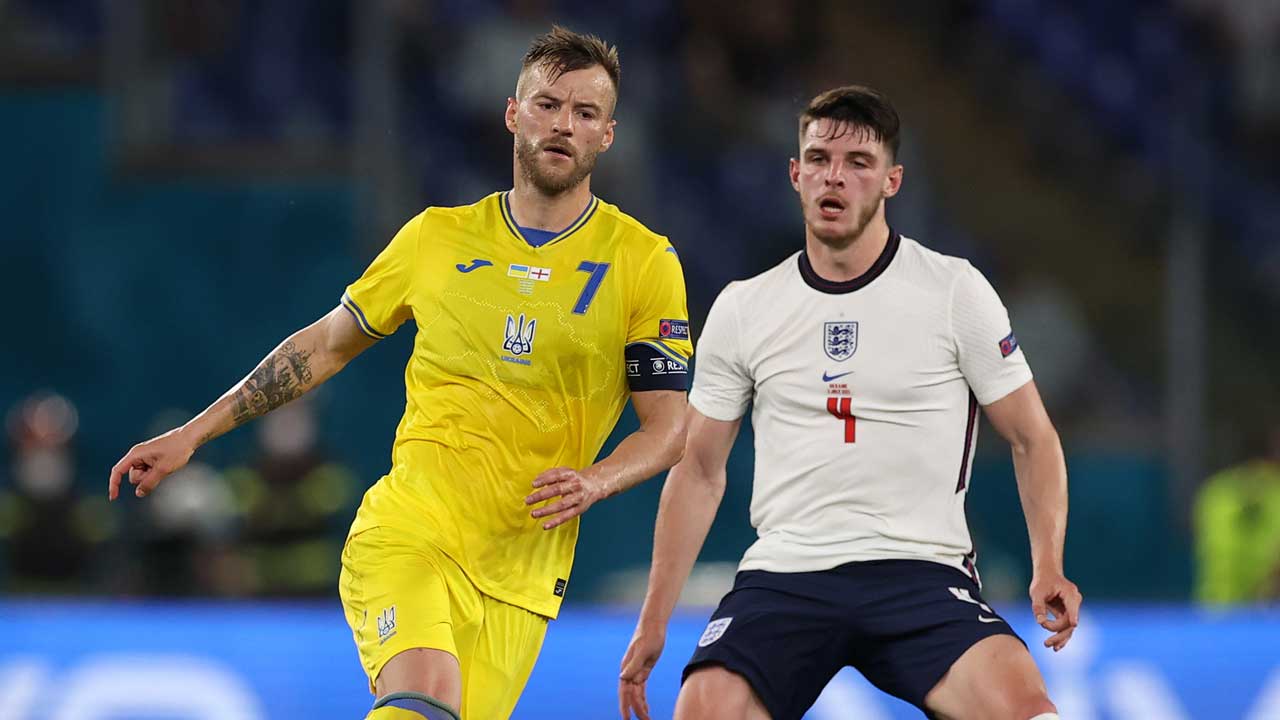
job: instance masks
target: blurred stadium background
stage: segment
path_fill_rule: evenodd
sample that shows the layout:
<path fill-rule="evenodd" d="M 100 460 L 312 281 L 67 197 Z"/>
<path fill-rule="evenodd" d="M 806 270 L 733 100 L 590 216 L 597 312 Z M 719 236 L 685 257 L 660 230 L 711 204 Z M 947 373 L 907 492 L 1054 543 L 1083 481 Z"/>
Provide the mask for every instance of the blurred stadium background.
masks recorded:
<path fill-rule="evenodd" d="M 185 420 L 245 374 L 278 340 L 327 311 L 399 225 L 425 205 L 464 204 L 511 183 L 510 139 L 500 120 L 527 42 L 555 21 L 617 42 L 624 62 L 617 143 L 597 168 L 595 191 L 672 239 L 683 259 L 695 332 L 723 284 L 768 268 L 802 243 L 801 219 L 784 171 L 795 146 L 794 115 L 817 90 L 860 80 L 886 90 L 904 117 L 905 191 L 888 205 L 891 224 L 939 251 L 967 256 L 1000 288 L 1068 453 L 1072 495 L 1066 569 L 1087 597 L 1084 624 L 1065 654 L 1038 657 L 1065 719 L 1280 718 L 1280 243 L 1280 4 L 1272 0 L 920 0 L 869 2 L 491 0 L 0 0 L 0 263 L 13 310 L 0 354 L 0 408 L 7 409 L 0 496 L 0 719 L 203 720 L 360 717 L 370 701 L 335 594 L 340 544 L 362 492 L 387 469 L 412 330 L 384 341 L 307 399 L 211 444 L 146 502 L 105 503 L 107 469 L 132 444 Z M 660 478 L 586 515 L 564 618 L 551 625 L 545 651 L 515 718 L 614 718 L 616 671 L 643 594 Z M 986 430 L 968 506 L 988 594 L 1035 647 L 1043 634 L 1027 622 L 1028 544 L 1006 446 Z M 735 448 L 725 500 L 652 684 L 654 711 L 670 716 L 679 668 L 753 534 L 747 520 L 751 466 L 749 429 Z M 841 674 L 810 717 L 917 718 L 916 713 Z M 628 412 L 614 438 L 636 426 Z"/>

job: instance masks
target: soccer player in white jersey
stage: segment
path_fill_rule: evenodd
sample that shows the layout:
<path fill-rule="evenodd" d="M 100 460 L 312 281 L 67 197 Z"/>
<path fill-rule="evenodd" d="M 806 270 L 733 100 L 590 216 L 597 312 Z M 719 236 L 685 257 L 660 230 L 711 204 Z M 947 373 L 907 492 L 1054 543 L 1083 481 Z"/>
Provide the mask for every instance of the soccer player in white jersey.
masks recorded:
<path fill-rule="evenodd" d="M 620 712 L 649 720 L 643 686 L 664 645 L 666 626 L 724 493 L 726 460 L 748 405 L 752 405 L 756 460 L 750 519 L 759 534 L 740 564 L 733 590 L 720 602 L 685 669 L 676 720 L 800 719 L 839 669 L 852 665 L 878 687 L 921 708 L 928 717 L 953 719 L 1048 720 L 1058 717 L 1027 647 L 982 597 L 964 510 L 980 405 L 997 431 L 1010 442 L 1033 554 L 1032 609 L 1055 652 L 1066 645 L 1077 623 L 1081 595 L 1062 570 L 1068 487 L 1062 450 L 997 293 L 968 261 L 939 254 L 890 229 L 883 208 L 901 185 L 898 115 L 883 94 L 853 85 L 816 96 L 800 119 L 800 154 L 790 161 L 790 179 L 800 198 L 806 228 L 804 249 L 757 277 L 729 284 L 714 303 L 699 341 L 686 451 L 663 489 L 647 596 L 619 678 Z"/>

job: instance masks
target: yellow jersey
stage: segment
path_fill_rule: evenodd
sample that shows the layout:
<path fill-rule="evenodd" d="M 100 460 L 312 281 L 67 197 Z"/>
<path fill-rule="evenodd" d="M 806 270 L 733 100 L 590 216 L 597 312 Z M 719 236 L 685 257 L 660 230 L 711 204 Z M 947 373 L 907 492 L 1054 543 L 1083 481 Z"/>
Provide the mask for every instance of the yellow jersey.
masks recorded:
<path fill-rule="evenodd" d="M 687 389 L 687 364 L 691 354 L 684 280 L 678 257 L 670 243 L 612 205 L 593 197 L 575 223 L 537 247 L 530 244 L 512 218 L 507 193 L 495 193 L 468 207 L 429 208 L 408 222 L 343 296 L 342 303 L 369 337 L 383 338 L 409 319 L 415 320 L 418 332 L 405 374 L 406 410 L 397 430 L 390 471 L 367 492 L 350 532 L 377 526 L 398 528 L 430 542 L 455 560 L 484 594 L 545 616 L 556 617 L 568 582 L 578 530 L 578 519 L 547 531 L 524 503 L 538 473 L 560 465 L 582 470 L 594 461 L 633 389 Z"/>

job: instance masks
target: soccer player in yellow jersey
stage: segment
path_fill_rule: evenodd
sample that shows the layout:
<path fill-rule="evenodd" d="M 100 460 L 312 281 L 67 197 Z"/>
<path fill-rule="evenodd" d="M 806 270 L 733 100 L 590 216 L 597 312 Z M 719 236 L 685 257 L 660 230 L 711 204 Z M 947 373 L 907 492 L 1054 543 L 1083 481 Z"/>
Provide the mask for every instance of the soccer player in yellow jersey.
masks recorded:
<path fill-rule="evenodd" d="M 670 243 L 589 191 L 596 156 L 613 143 L 619 72 L 616 50 L 597 39 L 558 28 L 532 42 L 504 119 L 514 138 L 514 187 L 464 207 L 428 208 L 404 226 L 329 314 L 286 339 L 247 377 L 187 424 L 131 449 L 112 469 L 108 492 L 113 500 L 125 476 L 143 497 L 205 442 L 320 385 L 366 348 L 412 318 L 418 329 L 406 372 L 406 411 L 396 433 L 391 470 L 366 493 L 343 550 L 340 594 L 375 700 L 369 719 L 508 718 L 532 669 L 547 627 L 558 612 L 568 581 L 580 515 L 594 504 L 672 466 L 682 454 L 690 341 L 682 269 Z M 592 463 L 630 396 L 642 424 L 605 459 Z"/>

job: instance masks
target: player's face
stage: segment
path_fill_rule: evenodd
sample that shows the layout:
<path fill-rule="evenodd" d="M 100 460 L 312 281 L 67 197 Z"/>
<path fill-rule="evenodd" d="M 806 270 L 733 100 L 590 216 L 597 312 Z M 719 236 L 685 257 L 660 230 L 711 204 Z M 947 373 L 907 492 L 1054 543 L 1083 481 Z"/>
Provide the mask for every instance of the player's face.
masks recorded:
<path fill-rule="evenodd" d="M 806 224 L 818 239 L 830 245 L 845 247 L 858 237 L 875 216 L 882 211 L 883 200 L 897 193 L 901 183 L 903 167 L 893 163 L 884 145 L 864 129 L 828 119 L 819 119 L 810 123 L 801 139 L 800 157 L 790 160 L 790 173 L 793 186 L 799 194 Z"/>
<path fill-rule="evenodd" d="M 607 72 L 599 66 L 563 73 L 552 80 L 546 66 L 535 66 L 524 72 L 517 89 L 518 98 L 509 98 L 506 116 L 507 127 L 515 135 L 515 150 L 520 173 L 545 195 L 557 195 L 575 187 L 591 174 L 599 153 L 606 151 L 613 142 L 615 91 Z"/>

